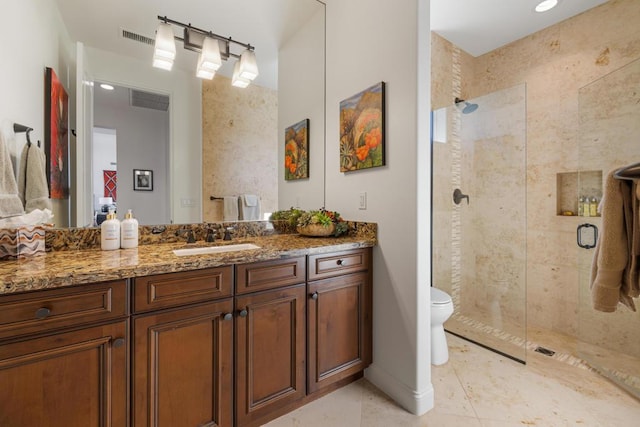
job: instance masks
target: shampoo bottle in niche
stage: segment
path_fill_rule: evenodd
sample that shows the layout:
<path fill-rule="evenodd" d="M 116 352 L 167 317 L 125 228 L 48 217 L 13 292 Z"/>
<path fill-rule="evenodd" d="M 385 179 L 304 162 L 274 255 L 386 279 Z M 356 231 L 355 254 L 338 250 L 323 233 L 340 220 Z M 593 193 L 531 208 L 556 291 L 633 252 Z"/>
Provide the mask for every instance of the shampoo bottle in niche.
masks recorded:
<path fill-rule="evenodd" d="M 582 196 L 580 196 L 578 200 L 578 216 L 584 216 L 584 197 Z"/>
<path fill-rule="evenodd" d="M 138 238 L 139 234 L 138 229 L 138 221 L 133 216 L 132 211 L 133 210 L 129 209 L 125 216 L 125 219 L 121 223 L 120 229 L 121 231 L 120 246 L 125 249 L 130 248 L 134 248 L 138 246 Z"/>
<path fill-rule="evenodd" d="M 583 216 L 585 217 L 589 217 L 590 215 L 590 198 L 587 196 L 584 197 L 583 208 Z"/>
<path fill-rule="evenodd" d="M 598 202 L 596 197 L 592 197 L 590 202 L 589 205 L 589 216 L 594 217 L 598 216 L 597 211 Z"/>
<path fill-rule="evenodd" d="M 101 250 L 115 250 L 120 248 L 120 221 L 116 218 L 116 214 L 111 210 L 110 210 L 105 221 L 102 222 L 101 227 Z"/>

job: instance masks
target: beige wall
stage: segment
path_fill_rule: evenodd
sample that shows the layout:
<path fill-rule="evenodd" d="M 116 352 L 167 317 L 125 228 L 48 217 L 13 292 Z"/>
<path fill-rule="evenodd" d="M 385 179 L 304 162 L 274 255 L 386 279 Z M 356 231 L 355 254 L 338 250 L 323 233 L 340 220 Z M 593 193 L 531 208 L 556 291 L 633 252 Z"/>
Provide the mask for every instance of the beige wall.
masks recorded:
<path fill-rule="evenodd" d="M 594 133 L 585 131 L 587 123 L 581 122 L 581 117 L 594 117 L 586 110 L 584 87 L 640 58 L 640 3 L 636 0 L 612 0 L 599 7 L 477 58 L 461 53 L 459 59 L 462 82 L 460 93 L 464 98 L 475 98 L 518 85 L 526 83 L 527 189 L 527 323 L 529 327 L 542 327 L 573 335 L 580 335 L 579 298 L 586 295 L 588 304 L 588 282 L 578 280 L 581 273 L 584 278 L 588 271 L 578 269 L 578 259 L 590 258 L 591 252 L 576 248 L 576 226 L 585 221 L 577 217 L 557 216 L 557 174 L 582 170 L 593 170 L 596 166 L 590 161 L 595 157 L 604 171 L 629 161 L 640 161 L 640 146 L 638 139 L 609 132 L 598 149 L 583 150 Z M 451 72 L 456 47 L 434 34 L 432 76 L 434 109 L 449 105 L 456 94 Z M 599 114 L 622 115 L 615 100 L 611 100 Z M 638 88 L 637 73 L 632 80 L 617 80 L 619 85 Z M 595 328 L 600 325 L 601 335 L 606 342 L 606 318 L 589 326 Z M 590 104 L 601 108 L 608 90 L 598 94 L 603 102 Z M 444 186 L 446 171 L 439 171 L 439 176 Z M 433 171 L 438 172 L 436 152 Z M 439 256 L 447 262 L 447 251 Z M 443 214 L 443 226 L 448 225 Z"/>
<path fill-rule="evenodd" d="M 345 218 L 376 222 L 378 226 L 378 243 L 373 252 L 373 363 L 366 371 L 366 377 L 402 406 L 414 413 L 420 414 L 433 407 L 433 388 L 431 383 L 430 362 L 429 246 L 430 238 L 430 166 L 429 133 L 430 87 L 429 0 L 392 1 L 384 0 L 327 0 L 326 41 L 326 207 L 340 212 Z M 339 167 L 339 106 L 341 101 L 380 81 L 386 82 L 386 166 L 342 174 Z M 358 209 L 360 192 L 367 192 L 367 210 Z M 393 52 L 392 60 L 383 60 L 384 52 Z"/>
<path fill-rule="evenodd" d="M 277 91 L 254 85 L 241 89 L 232 86 L 228 78 L 218 75 L 213 80 L 202 82 L 202 117 L 203 139 L 202 156 L 203 222 L 223 221 L 223 205 L 221 201 L 211 201 L 210 196 L 220 197 L 233 195 L 254 194 L 260 197 L 262 213 L 277 211 L 278 184 L 277 175 Z"/>

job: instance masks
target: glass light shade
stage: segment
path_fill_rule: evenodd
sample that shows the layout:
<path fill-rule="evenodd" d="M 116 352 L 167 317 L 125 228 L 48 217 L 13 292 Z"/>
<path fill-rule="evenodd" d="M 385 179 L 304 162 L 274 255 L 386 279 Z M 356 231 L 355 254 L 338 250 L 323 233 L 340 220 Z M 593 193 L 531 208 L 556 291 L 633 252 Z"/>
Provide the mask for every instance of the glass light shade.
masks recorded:
<path fill-rule="evenodd" d="M 221 57 L 219 44 L 218 40 L 209 37 L 205 37 L 203 44 L 202 50 L 199 56 L 198 63 L 198 68 L 206 69 L 214 72 L 218 70 L 222 64 L 222 59 Z"/>
<path fill-rule="evenodd" d="M 241 55 L 239 63 L 239 73 L 242 78 L 252 81 L 259 75 L 256 58 L 254 51 L 246 49 Z"/>
<path fill-rule="evenodd" d="M 218 41 L 209 37 L 205 37 L 203 44 L 201 53 L 199 55 L 197 65 L 196 76 L 203 79 L 211 79 L 215 76 L 215 71 L 219 69 L 222 63 Z"/>
<path fill-rule="evenodd" d="M 170 24 L 161 22 L 157 28 L 154 49 L 154 63 L 156 58 L 172 61 L 175 59 L 176 49 L 173 30 Z"/>
<path fill-rule="evenodd" d="M 234 66 L 234 70 L 232 80 L 232 85 L 236 87 L 245 88 L 250 84 L 250 80 L 246 79 L 241 76 L 239 71 L 240 67 L 240 61 L 236 61 L 235 65 Z"/>
<path fill-rule="evenodd" d="M 215 76 L 215 72 L 206 70 L 207 69 L 198 68 L 196 71 L 196 75 L 198 78 L 210 80 Z"/>
<path fill-rule="evenodd" d="M 173 65 L 173 61 L 168 59 L 155 56 L 154 55 L 153 62 L 153 67 L 169 71 L 171 70 Z"/>

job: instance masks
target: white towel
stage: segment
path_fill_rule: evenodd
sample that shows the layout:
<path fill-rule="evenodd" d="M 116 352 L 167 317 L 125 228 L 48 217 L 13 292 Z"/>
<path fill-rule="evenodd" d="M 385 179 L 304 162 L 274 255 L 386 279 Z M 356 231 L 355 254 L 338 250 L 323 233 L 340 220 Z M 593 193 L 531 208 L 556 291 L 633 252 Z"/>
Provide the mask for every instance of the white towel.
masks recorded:
<path fill-rule="evenodd" d="M 239 201 L 240 219 L 243 220 L 260 220 L 260 214 L 261 214 L 259 198 L 256 195 L 246 194 L 241 196 Z"/>
<path fill-rule="evenodd" d="M 225 196 L 223 199 L 223 217 L 224 221 L 238 221 L 238 197 L 234 196 Z"/>
<path fill-rule="evenodd" d="M 18 182 L 19 196 L 27 213 L 37 209 L 43 210 L 46 209 L 52 210 L 52 204 L 49 195 L 48 185 L 46 175 L 46 157 L 44 152 L 38 146 L 26 143 L 21 156 Z"/>
<path fill-rule="evenodd" d="M 4 126 L 0 130 L 0 218 L 4 218 L 24 214 L 23 206 L 18 195 L 18 188 L 15 175 L 8 144 L 9 139 L 13 136 L 13 131 Z"/>

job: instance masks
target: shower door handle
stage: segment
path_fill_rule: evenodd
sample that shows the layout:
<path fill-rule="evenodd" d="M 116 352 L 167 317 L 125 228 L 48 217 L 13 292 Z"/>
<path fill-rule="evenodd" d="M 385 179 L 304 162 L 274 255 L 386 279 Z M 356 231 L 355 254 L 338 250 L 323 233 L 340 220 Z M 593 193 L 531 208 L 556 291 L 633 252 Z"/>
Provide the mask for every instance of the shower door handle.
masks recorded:
<path fill-rule="evenodd" d="M 459 189 L 455 189 L 453 193 L 453 200 L 456 205 L 458 205 L 461 203 L 462 199 L 466 199 L 467 200 L 467 204 L 469 204 L 469 196 L 462 193 L 463 192 Z"/>
<path fill-rule="evenodd" d="M 586 223 L 578 226 L 577 229 L 577 243 L 579 247 L 586 249 L 590 249 L 595 248 L 597 242 L 598 236 L 598 229 L 596 225 Z M 586 228 L 593 228 L 593 244 L 586 244 L 582 242 L 582 231 Z"/>

